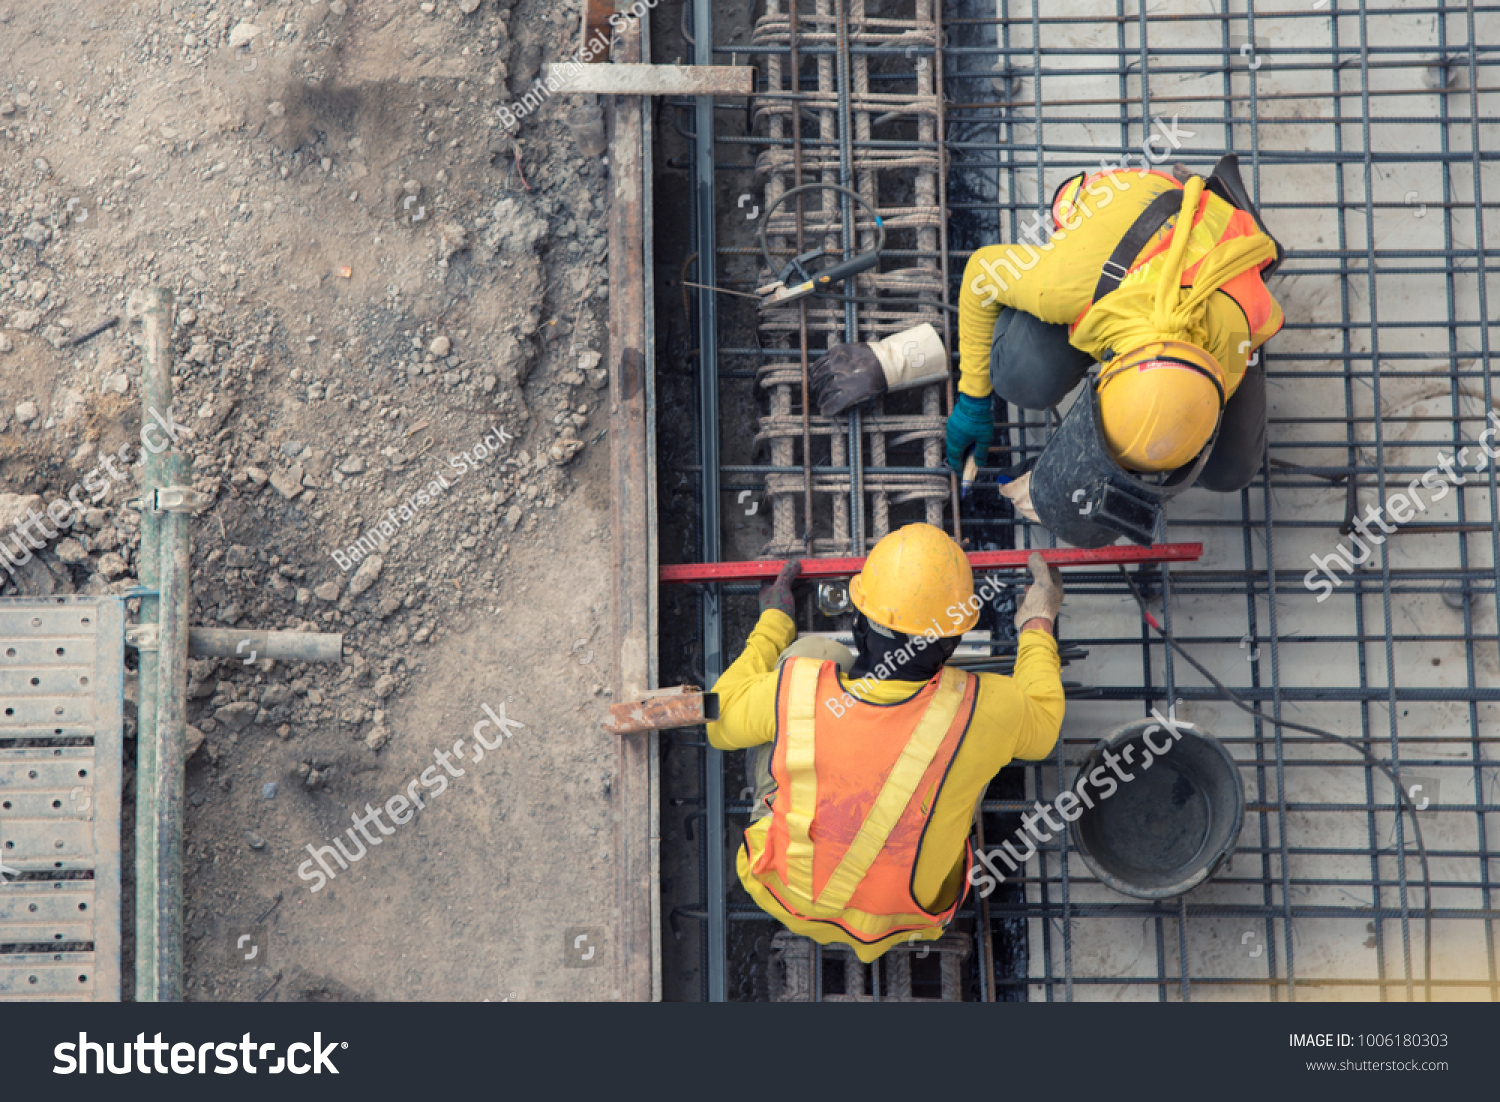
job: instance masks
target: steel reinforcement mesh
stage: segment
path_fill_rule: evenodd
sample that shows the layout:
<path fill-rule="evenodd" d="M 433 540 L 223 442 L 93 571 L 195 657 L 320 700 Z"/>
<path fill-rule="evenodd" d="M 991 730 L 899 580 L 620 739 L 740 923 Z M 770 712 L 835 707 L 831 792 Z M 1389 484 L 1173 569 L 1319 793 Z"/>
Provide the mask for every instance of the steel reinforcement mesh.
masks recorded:
<path fill-rule="evenodd" d="M 1270 717 L 1337 733 L 1396 770 L 1421 826 L 1427 871 L 1391 780 L 1353 748 L 1246 714 L 1162 643 L 1117 571 L 1070 571 L 1060 638 L 1069 647 L 1068 710 L 1059 751 L 1046 762 L 1003 769 L 983 803 L 983 838 L 991 847 L 1017 834 L 1021 812 L 1067 788 L 1099 736 L 1159 709 L 1216 736 L 1236 759 L 1245 794 L 1244 822 L 1231 860 L 1191 893 L 1165 901 L 1140 900 L 1105 887 L 1062 832 L 955 925 L 974 941 L 964 997 L 1006 999 L 1493 999 L 1500 995 L 1496 933 L 1496 703 L 1500 698 L 1500 522 L 1493 507 L 1496 473 L 1483 448 L 1495 405 L 1489 373 L 1495 308 L 1486 288 L 1499 234 L 1500 5 L 1357 6 L 1338 0 L 1274 10 L 1262 7 L 947 0 L 933 46 L 898 51 L 919 95 L 921 64 L 932 65 L 943 104 L 933 120 L 947 160 L 938 197 L 947 240 L 935 266 L 924 230 L 881 268 L 944 269 L 951 297 L 970 251 L 1019 237 L 1062 180 L 1083 170 L 1142 163 L 1142 154 L 1206 174 L 1223 154 L 1234 151 L 1264 220 L 1288 252 L 1270 285 L 1288 321 L 1267 347 L 1269 449 L 1255 481 L 1235 495 L 1192 490 L 1171 501 L 1157 541 L 1202 541 L 1198 563 L 1133 571 L 1154 618 L 1227 687 Z M 817 48 L 832 52 L 834 102 L 822 116 L 810 107 L 804 134 L 849 106 L 837 51 L 878 57 L 873 88 L 898 79 L 889 38 L 869 43 L 843 4 L 810 0 L 799 7 L 822 32 L 841 14 L 849 44 L 806 43 L 806 86 L 816 85 Z M 959 519 L 974 548 L 1051 546 L 1046 530 L 1019 523 L 983 484 Z M 1062 414 L 997 406 L 997 467 L 1035 457 Z M 739 889 L 729 864 L 729 889 L 692 917 L 775 932 Z M 737 973 L 765 963 L 756 953 L 705 961 L 705 995 L 766 991 Z M 704 837 L 732 852 L 749 805 L 739 799 Z M 783 368 L 769 415 L 800 418 L 800 380 Z M 723 119 L 715 128 L 720 147 L 787 144 Z M 822 474 L 816 493 L 874 462 L 866 446 Z M 743 465 L 724 469 L 723 489 L 786 472 Z M 825 554 L 872 529 L 837 518 Z M 718 45 L 760 66 L 782 45 Z M 725 757 L 723 785 L 732 793 L 742 784 L 738 755 Z M 981 621 L 1004 653 L 1003 609 Z M 756 365 L 793 356 L 730 348 Z M 911 452 L 931 464 L 926 425 Z M 821 953 L 811 997 L 825 996 Z M 727 602 L 749 602 L 751 592 L 725 588 Z M 858 175 L 862 142 L 845 145 Z M 776 536 L 806 528 L 781 517 Z M 718 371 L 747 371 L 724 355 Z M 821 136 L 836 151 L 838 128 Z"/>
<path fill-rule="evenodd" d="M 1421 821 L 1431 879 L 1427 884 L 1392 782 L 1350 748 L 1245 715 L 1161 644 L 1118 576 L 1071 585 L 1062 638 L 1087 649 L 1057 757 L 1026 769 L 1026 796 L 985 803 L 991 839 L 1015 832 L 1015 812 L 1068 786 L 1096 736 L 1175 701 L 1177 715 L 1218 736 L 1239 763 L 1247 810 L 1233 860 L 1206 884 L 1169 902 L 1140 901 L 1103 887 L 1062 835 L 1026 866 L 1022 891 L 990 905 L 997 936 L 1007 919 L 1025 924 L 1026 967 L 996 981 L 1035 999 L 1495 999 L 1497 992 L 1495 881 L 1497 638 L 1495 472 L 1478 443 L 1496 402 L 1489 376 L 1496 304 L 1485 288 L 1499 240 L 1499 7 L 1320 4 L 1297 8 L 1083 3 L 1060 7 L 1001 1 L 951 12 L 945 60 L 951 212 L 967 226 L 965 246 L 1012 239 L 1062 180 L 1081 170 L 1158 159 L 1206 174 L 1222 154 L 1235 151 L 1263 218 L 1289 254 L 1271 283 L 1288 323 L 1266 348 L 1270 445 L 1258 478 L 1238 495 L 1193 490 L 1170 503 L 1160 540 L 1204 542 L 1200 563 L 1152 571 L 1154 616 L 1219 679 L 1269 715 L 1341 734 L 1395 767 Z M 1003 416 L 1014 463 L 1044 444 L 1050 418 L 1010 408 Z M 1017 528 L 1008 515 L 964 525 L 1002 542 L 1047 542 L 1040 528 Z M 1373 533 L 1362 562 L 1323 575 L 1316 564 L 1344 545 L 1359 559 L 1357 518 Z M 1424 937 L 1431 906 L 1431 988 Z"/>

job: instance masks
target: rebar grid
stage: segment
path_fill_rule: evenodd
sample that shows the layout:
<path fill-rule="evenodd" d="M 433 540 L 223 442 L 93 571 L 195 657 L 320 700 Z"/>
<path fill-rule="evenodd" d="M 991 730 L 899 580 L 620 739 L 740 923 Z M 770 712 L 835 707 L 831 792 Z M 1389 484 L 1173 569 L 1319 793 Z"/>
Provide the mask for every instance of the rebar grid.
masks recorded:
<path fill-rule="evenodd" d="M 1104 889 L 1061 834 L 986 900 L 987 920 L 971 897 L 956 927 L 974 933 L 978 966 L 999 999 L 1500 999 L 1492 834 L 1499 827 L 1500 543 L 1493 463 L 1475 467 L 1441 499 L 1421 488 L 1415 518 L 1395 524 L 1359 566 L 1320 602 L 1313 558 L 1351 544 L 1351 524 L 1465 447 L 1472 466 L 1495 401 L 1489 371 L 1493 312 L 1486 286 L 1496 249 L 1500 5 L 1377 6 L 1340 0 L 1290 11 L 1227 2 L 1214 11 L 1090 0 L 1061 10 L 1022 0 L 946 0 L 931 64 L 941 93 L 938 183 L 949 241 L 933 244 L 925 226 L 890 236 L 884 267 L 904 263 L 903 278 L 957 277 L 974 247 L 1010 240 L 1064 178 L 1139 154 L 1147 133 L 1185 135 L 1167 158 L 1205 174 L 1223 153 L 1236 152 L 1262 215 L 1289 255 L 1271 285 L 1288 323 L 1266 349 L 1270 446 L 1257 478 L 1237 495 L 1193 490 L 1170 503 L 1159 540 L 1202 540 L 1207 552 L 1195 567 L 1136 574 L 1166 630 L 1238 694 L 1268 714 L 1353 737 L 1421 790 L 1430 884 L 1416 863 L 1411 828 L 1384 776 L 1342 746 L 1244 717 L 1163 646 L 1115 575 L 1070 573 L 1061 639 L 1088 654 L 1073 667 L 1063 741 L 1052 760 L 1004 769 L 983 804 L 983 834 L 992 847 L 1016 832 L 1020 813 L 1068 786 L 1095 737 L 1155 707 L 1216 734 L 1239 762 L 1248 805 L 1234 861 L 1187 897 L 1152 904 Z M 749 56 L 766 72 L 765 123 L 748 136 L 719 127 L 718 147 L 750 146 L 778 189 L 799 164 L 804 180 L 845 178 L 884 214 L 914 200 L 870 183 L 891 169 L 920 178 L 933 164 L 925 138 L 891 132 L 891 97 L 915 88 L 912 112 L 928 103 L 895 19 L 843 36 L 828 23 L 836 0 L 820 0 L 795 43 L 783 8 L 768 6 Z M 947 487 L 922 490 L 892 453 L 940 463 L 942 409 L 874 405 L 860 420 L 801 418 L 798 310 L 792 308 L 764 348 L 719 348 L 721 378 L 759 377 L 771 404 L 759 427 L 771 461 L 717 468 L 721 491 L 768 487 L 777 511 L 772 554 L 837 552 L 879 534 L 850 505 L 877 491 L 940 515 Z M 928 314 L 816 301 L 806 309 L 806 329 L 831 341 L 876 337 L 925 319 Z M 1036 457 L 1065 408 L 1038 413 L 997 405 L 997 469 Z M 985 506 L 961 518 L 972 547 L 1051 546 L 1049 534 Z M 864 214 L 829 203 L 805 215 L 807 239 L 840 251 Z M 802 142 L 791 143 L 788 58 L 799 56 L 810 80 Z M 738 893 L 706 904 L 731 922 L 769 920 Z M 1424 976 L 1423 913 L 1431 906 L 1433 975 Z M 796 245 L 783 211 L 772 224 L 777 249 Z M 858 296 L 913 292 L 859 278 Z M 839 101 L 841 65 L 867 74 Z M 720 262 L 746 264 L 759 250 L 723 247 Z M 884 457 L 849 444 L 884 435 Z M 871 127 L 839 129 L 840 112 L 869 119 Z M 747 600 L 752 589 L 724 586 L 725 600 Z M 750 810 L 743 800 L 724 805 L 734 822 Z"/>
<path fill-rule="evenodd" d="M 1068 785 L 1094 737 L 1130 718 L 1102 702 L 1130 701 L 1176 712 L 1219 736 L 1240 763 L 1248 810 L 1233 864 L 1204 886 L 1170 903 L 1137 901 L 1102 888 L 1062 835 L 1041 849 L 1010 899 L 990 900 L 993 921 L 1024 924 L 1028 968 L 996 983 L 1032 999 L 1500 998 L 1490 837 L 1496 826 L 1497 526 L 1492 464 L 1423 508 L 1382 538 L 1361 567 L 1320 601 L 1313 559 L 1349 542 L 1350 524 L 1466 445 L 1475 454 L 1492 400 L 1488 367 L 1492 337 L 1484 276 L 1494 268 L 1496 171 L 1497 7 L 1336 5 L 1333 10 L 1273 11 L 1237 4 L 1207 14 L 1101 4 L 1059 17 L 1035 5 L 999 0 L 993 15 L 963 11 L 950 19 L 948 110 L 955 215 L 980 224 L 966 247 L 1015 238 L 1023 215 L 1046 205 L 1060 180 L 1140 153 L 1145 136 L 1191 133 L 1163 159 L 1206 173 L 1221 154 L 1236 151 L 1262 215 L 1290 254 L 1272 285 L 1289 322 L 1266 350 L 1270 408 L 1269 456 L 1254 484 L 1235 496 L 1193 491 L 1170 503 L 1161 539 L 1204 541 L 1201 566 L 1157 572 L 1156 616 L 1218 677 L 1267 713 L 1352 736 L 1418 786 L 1432 875 L 1433 986 L 1423 984 L 1423 914 L 1427 899 L 1410 831 L 1385 777 L 1344 748 L 1242 716 L 1161 646 L 1120 584 L 1070 590 L 1062 637 L 1089 649 L 1089 699 L 1072 699 L 1057 758 L 1025 769 L 1025 790 L 1000 799 L 1004 773 L 983 807 L 991 840 L 1015 832 L 1020 810 Z M 1001 410 L 1011 465 L 1038 453 L 1056 416 Z M 965 518 L 967 531 L 1006 546 L 1050 541 L 1041 529 L 1017 526 L 1009 517 Z"/>
<path fill-rule="evenodd" d="M 946 218 L 942 192 L 941 110 L 934 53 L 940 32 L 929 0 L 918 0 L 914 18 L 883 18 L 867 12 L 864 0 L 816 0 L 784 8 L 781 0 L 770 0 L 754 27 L 752 52 L 763 54 L 767 85 L 753 101 L 758 173 L 766 179 L 766 239 L 777 269 L 758 269 L 761 284 L 776 278 L 784 261 L 813 248 L 842 259 L 874 248 L 877 236 L 873 217 L 846 195 L 823 189 L 776 204 L 792 188 L 817 183 L 851 187 L 876 211 L 887 233 L 887 247 L 916 251 L 915 264 L 898 268 L 889 262 L 847 281 L 836 293 L 764 311 L 759 327 L 763 350 L 744 361 L 769 395 L 769 411 L 760 421 L 756 444 L 766 443 L 775 473 L 764 479 L 774 525 L 768 555 L 862 553 L 896 524 L 920 519 L 940 526 L 953 488 L 940 456 L 947 397 L 940 385 L 881 401 L 850 415 L 825 419 L 809 409 L 803 393 L 808 364 L 827 347 L 843 341 L 880 339 L 927 321 L 945 333 L 947 284 L 941 245 Z M 907 474 L 869 476 L 865 466 L 906 468 Z M 901 142 L 901 148 L 872 148 L 886 139 Z M 721 364 L 734 371 L 732 357 L 721 354 Z"/>

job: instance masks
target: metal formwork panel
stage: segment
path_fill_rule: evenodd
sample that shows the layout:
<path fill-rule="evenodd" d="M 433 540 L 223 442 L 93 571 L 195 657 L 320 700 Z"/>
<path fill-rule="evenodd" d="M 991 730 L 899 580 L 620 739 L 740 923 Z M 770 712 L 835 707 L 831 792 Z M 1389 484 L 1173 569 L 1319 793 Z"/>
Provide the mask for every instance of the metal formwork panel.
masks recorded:
<path fill-rule="evenodd" d="M 0 1000 L 118 1001 L 121 988 L 121 866 L 120 839 L 124 656 L 124 607 L 115 597 L 62 597 L 0 601 L 0 865 Z"/>

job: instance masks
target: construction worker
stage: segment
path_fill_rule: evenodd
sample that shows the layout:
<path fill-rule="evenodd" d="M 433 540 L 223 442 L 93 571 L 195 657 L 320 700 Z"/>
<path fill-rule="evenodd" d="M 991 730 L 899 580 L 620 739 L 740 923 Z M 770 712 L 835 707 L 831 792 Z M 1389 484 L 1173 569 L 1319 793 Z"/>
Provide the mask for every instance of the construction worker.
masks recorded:
<path fill-rule="evenodd" d="M 1053 197 L 1050 240 L 981 247 L 966 264 L 959 304 L 960 391 L 946 428 L 947 460 L 960 473 L 968 456 L 984 466 L 994 431 L 992 395 L 1025 409 L 1054 408 L 1098 362 L 1101 366 L 1029 472 L 1000 487 L 1020 513 L 1080 547 L 1104 546 L 1124 535 L 1148 544 L 1161 503 L 1194 484 L 1226 493 L 1246 486 L 1262 462 L 1266 429 L 1265 377 L 1258 350 L 1283 325 L 1282 311 L 1263 283 L 1281 256 L 1278 244 L 1264 230 L 1231 156 L 1223 158 L 1208 182 L 1179 168 L 1173 176 L 1159 171 L 1110 169 L 1065 180 Z M 828 416 L 870 396 L 848 382 L 858 357 L 836 349 L 812 368 L 814 392 L 839 399 L 820 405 Z"/>
<path fill-rule="evenodd" d="M 794 560 L 760 594 L 761 615 L 741 655 L 716 683 L 721 719 L 707 726 L 709 741 L 720 749 L 749 749 L 746 774 L 754 789 L 754 809 L 737 862 L 740 879 L 756 903 L 791 930 L 820 942 L 847 944 L 866 963 L 896 944 L 940 938 L 968 890 L 972 851 L 967 840 L 978 802 L 995 774 L 1012 759 L 1041 760 L 1053 752 L 1063 719 L 1064 700 L 1054 628 L 1064 593 L 1059 575 L 1034 554 L 1028 563 L 1033 577 L 1016 616 L 1020 642 L 1013 676 L 967 673 L 944 665 L 979 616 L 972 571 L 963 550 L 940 528 L 914 523 L 881 539 L 848 589 L 857 613 L 854 630 L 858 653 L 818 636 L 796 641 L 792 586 L 800 569 Z"/>

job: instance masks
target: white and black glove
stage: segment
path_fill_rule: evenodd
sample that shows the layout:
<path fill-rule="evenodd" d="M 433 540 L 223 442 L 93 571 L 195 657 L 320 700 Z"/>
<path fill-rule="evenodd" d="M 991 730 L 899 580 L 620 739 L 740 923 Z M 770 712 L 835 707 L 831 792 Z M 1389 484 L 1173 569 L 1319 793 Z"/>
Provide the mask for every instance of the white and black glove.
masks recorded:
<path fill-rule="evenodd" d="M 879 341 L 837 344 L 813 364 L 809 376 L 814 399 L 822 416 L 833 416 L 885 392 L 906 389 L 943 381 L 949 374 L 949 357 L 940 337 L 932 325 L 926 323 Z"/>

